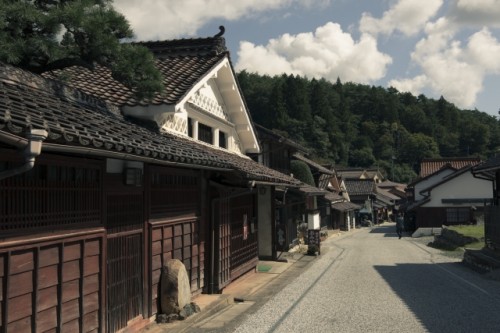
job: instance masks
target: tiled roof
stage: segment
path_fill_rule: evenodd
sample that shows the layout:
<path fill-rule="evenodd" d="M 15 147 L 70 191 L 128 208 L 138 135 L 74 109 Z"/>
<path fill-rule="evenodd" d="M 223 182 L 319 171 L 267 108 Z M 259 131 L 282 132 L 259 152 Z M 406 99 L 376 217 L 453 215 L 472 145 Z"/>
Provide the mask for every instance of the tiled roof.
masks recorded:
<path fill-rule="evenodd" d="M 346 179 L 345 182 L 346 188 L 350 196 L 357 195 L 368 195 L 374 193 L 375 184 L 373 180 L 371 179 Z"/>
<path fill-rule="evenodd" d="M 307 184 L 302 184 L 299 189 L 294 189 L 294 191 L 297 191 L 302 193 L 306 195 L 307 196 L 318 196 L 325 195 L 329 192 Z"/>
<path fill-rule="evenodd" d="M 0 63 L 0 132 L 6 132 L 23 137 L 30 128 L 47 130 L 49 134 L 44 144 L 58 144 L 68 147 L 88 147 L 100 152 L 119 153 L 139 158 L 151 158 L 159 161 L 183 164 L 194 168 L 208 167 L 240 171 L 247 179 L 293 185 L 296 186 L 300 184 L 298 180 L 257 163 L 248 158 L 200 144 L 188 139 L 166 133 L 160 133 L 135 124 L 123 117 L 115 106 L 54 81 L 45 79 L 39 76 Z"/>
<path fill-rule="evenodd" d="M 379 170 L 375 169 L 367 169 L 369 170 L 365 170 L 366 174 L 368 178 L 373 179 L 376 177 L 383 178 L 383 176 Z"/>
<path fill-rule="evenodd" d="M 377 183 L 377 187 L 384 188 L 403 188 L 406 186 L 405 184 L 393 182 L 389 180 L 386 180 L 382 182 L 378 184 Z"/>
<path fill-rule="evenodd" d="M 292 140 L 288 138 L 287 138 L 273 130 L 271 130 L 262 126 L 258 124 L 254 123 L 254 126 L 258 133 L 259 137 L 259 139 L 263 139 L 267 137 L 270 137 L 271 139 L 281 143 L 282 144 L 303 152 L 307 152 L 308 150 L 304 147 Z"/>
<path fill-rule="evenodd" d="M 213 38 L 183 39 L 178 40 L 137 43 L 149 48 L 157 56 L 156 65 L 164 77 L 163 83 L 165 88 L 161 95 L 157 95 L 148 105 L 173 104 L 181 100 L 200 79 L 228 55 L 223 38 Z M 73 66 L 73 67 L 44 74 L 45 77 L 63 80 L 69 85 L 89 94 L 109 101 L 118 106 L 128 105 L 130 106 L 147 104 L 135 100 L 133 92 L 111 77 L 111 70 L 98 65 L 93 71 L 82 67 Z"/>
<path fill-rule="evenodd" d="M 336 193 L 332 192 L 328 192 L 325 196 L 325 200 L 326 199 L 333 202 L 335 201 L 339 201 L 344 200 L 344 197 Z"/>
<path fill-rule="evenodd" d="M 476 165 L 473 169 L 473 173 L 476 174 L 481 174 L 481 173 L 494 178 L 494 172 L 495 172 L 500 169 L 500 154 L 496 156 L 491 158 L 480 164 Z"/>
<path fill-rule="evenodd" d="M 345 211 L 357 210 L 361 209 L 361 206 L 348 201 L 346 201 L 344 202 L 333 203 L 332 205 L 332 209 L 337 210 L 342 212 Z"/>
<path fill-rule="evenodd" d="M 429 174 L 424 177 L 419 176 L 415 179 L 410 182 L 407 186 L 407 188 L 411 188 L 415 186 L 417 184 L 426 180 L 434 177 L 441 174 L 448 173 L 448 174 L 457 171 L 457 169 L 453 167 L 449 164 L 447 164 L 443 166 L 438 170 L 433 173 Z"/>
<path fill-rule="evenodd" d="M 419 177 L 423 177 L 422 178 L 434 173 L 444 167 L 448 165 L 455 169 L 461 169 L 466 166 L 472 165 L 472 166 L 476 165 L 481 162 L 480 158 L 474 157 L 476 158 L 429 158 L 421 160 L 420 168 L 420 172 Z"/>
<path fill-rule="evenodd" d="M 387 180 L 383 182 L 376 185 L 377 186 L 377 190 L 378 192 L 383 191 L 385 191 L 398 198 L 399 199 L 406 197 L 405 191 L 406 187 L 406 185 L 405 184 L 397 183 Z"/>
<path fill-rule="evenodd" d="M 400 199 L 400 197 L 396 195 L 395 195 L 388 190 L 383 189 L 379 188 L 377 190 L 377 195 L 380 195 L 390 200 L 391 200 L 395 201 Z"/>
<path fill-rule="evenodd" d="M 343 179 L 360 179 L 361 177 L 365 172 L 365 170 L 359 169 L 358 170 L 352 169 L 337 169 L 336 171 L 338 176 L 342 178 Z"/>

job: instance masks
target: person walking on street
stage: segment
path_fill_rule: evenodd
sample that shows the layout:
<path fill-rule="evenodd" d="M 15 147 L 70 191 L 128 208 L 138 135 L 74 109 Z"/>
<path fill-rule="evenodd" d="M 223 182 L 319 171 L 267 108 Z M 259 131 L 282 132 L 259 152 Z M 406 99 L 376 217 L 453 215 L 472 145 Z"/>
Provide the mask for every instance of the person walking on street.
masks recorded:
<path fill-rule="evenodd" d="M 396 231 L 399 237 L 399 239 L 401 239 L 404 227 L 404 219 L 402 214 L 400 213 L 399 213 L 396 219 Z"/>

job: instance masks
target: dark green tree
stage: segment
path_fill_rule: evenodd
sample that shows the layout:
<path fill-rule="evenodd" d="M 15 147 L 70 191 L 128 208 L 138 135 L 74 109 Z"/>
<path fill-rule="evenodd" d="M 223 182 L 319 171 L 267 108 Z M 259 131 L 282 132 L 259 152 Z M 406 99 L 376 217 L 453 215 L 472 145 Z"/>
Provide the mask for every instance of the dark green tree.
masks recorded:
<path fill-rule="evenodd" d="M 278 80 L 274 82 L 269 99 L 269 108 L 271 109 L 266 112 L 267 123 L 272 125 L 269 127 L 272 129 L 287 129 L 288 116 L 285 99 L 284 100 L 283 84 L 283 80 Z"/>
<path fill-rule="evenodd" d="M 309 167 L 305 162 L 298 160 L 292 160 L 290 166 L 291 171 L 295 178 L 303 182 L 312 186 L 316 186 L 314 180 L 314 178 L 311 171 Z"/>
<path fill-rule="evenodd" d="M 485 151 L 486 151 L 486 147 L 489 141 L 489 137 L 490 135 L 488 126 L 482 124 L 477 120 L 467 117 L 462 120 L 459 128 L 461 133 L 460 140 L 460 146 L 461 150 L 465 156 L 474 155 L 478 155 Z"/>
<path fill-rule="evenodd" d="M 273 127 L 270 124 L 272 116 L 271 111 L 273 102 L 270 101 L 270 94 L 276 83 L 275 79 L 268 76 L 261 76 L 257 74 L 243 71 L 236 75 L 241 88 L 244 92 L 245 100 L 250 111 L 253 119 L 255 122 L 271 129 Z"/>
<path fill-rule="evenodd" d="M 271 76 L 245 75 L 251 81 L 250 85 L 242 84 L 242 88 L 252 114 L 266 113 L 264 126 L 272 128 L 275 126 L 287 133 L 290 138 L 310 149 L 311 156 L 326 163 L 330 161 L 343 166 L 377 166 L 383 169 L 397 181 L 405 181 L 416 175 L 421 159 L 425 157 L 459 157 L 469 155 L 488 157 L 498 152 L 500 148 L 500 121 L 495 117 L 476 110 L 460 110 L 443 98 L 436 100 L 421 95 L 417 97 L 409 93 L 401 93 L 392 87 L 387 89 L 348 82 L 342 83 L 339 78 L 334 84 L 321 79 L 309 80 L 291 75 Z M 246 86 L 250 87 L 248 95 Z"/>
<path fill-rule="evenodd" d="M 361 167 L 365 168 L 373 166 L 375 161 L 376 160 L 370 147 L 363 147 L 363 148 L 352 150 L 349 155 L 349 165 L 355 167 Z"/>
<path fill-rule="evenodd" d="M 154 57 L 147 49 L 136 44 L 123 43 L 133 37 L 133 33 L 125 17 L 113 9 L 111 0 L 21 0 L 17 1 L 0 0 L 0 61 L 8 63 L 39 74 L 45 72 L 77 65 L 92 69 L 98 64 L 109 68 L 116 79 L 135 91 L 137 98 L 150 98 L 163 90 L 161 75 L 154 65 Z"/>
<path fill-rule="evenodd" d="M 288 113 L 290 117 L 300 121 L 306 122 L 310 122 L 312 120 L 311 107 L 309 100 L 308 84 L 308 80 L 304 78 L 297 76 L 290 75 L 286 77 L 284 87 L 286 106 Z"/>
<path fill-rule="evenodd" d="M 423 158 L 434 158 L 439 157 L 439 152 L 437 144 L 435 140 L 431 137 L 421 133 L 412 134 L 406 135 L 402 142 L 401 150 L 400 155 L 400 161 L 408 164 L 414 167 L 414 171 L 417 169 L 420 162 Z"/>

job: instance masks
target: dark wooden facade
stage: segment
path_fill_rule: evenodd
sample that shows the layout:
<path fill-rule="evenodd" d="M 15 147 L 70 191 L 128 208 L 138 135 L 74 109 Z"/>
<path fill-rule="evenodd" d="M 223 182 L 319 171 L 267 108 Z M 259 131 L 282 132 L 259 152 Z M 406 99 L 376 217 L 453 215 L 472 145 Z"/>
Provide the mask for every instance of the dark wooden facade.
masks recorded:
<path fill-rule="evenodd" d="M 219 292 L 232 281 L 257 266 L 257 217 L 256 194 L 247 188 L 237 195 L 221 192 L 208 185 L 209 171 L 144 165 L 142 186 L 124 186 L 123 174 L 106 173 L 106 160 L 42 154 L 38 159 L 34 169 L 24 174 L 0 180 L 0 332 L 37 332 L 60 331 L 83 332 L 114 332 L 138 322 L 146 323 L 159 312 L 158 292 L 161 268 L 168 259 L 180 259 L 184 264 L 191 282 L 191 290 L 194 295 L 203 292 Z M 3 148 L 0 152 L 0 167 L 7 169 L 17 164 L 19 151 Z M 215 232 L 214 243 L 210 242 L 211 227 Z"/>
<path fill-rule="evenodd" d="M 435 228 L 439 228 L 446 224 L 448 226 L 453 225 L 470 224 L 473 219 L 473 211 L 468 207 L 419 207 L 416 211 L 416 224 L 417 228 L 422 227 L 427 228 L 431 227 Z"/>
<path fill-rule="evenodd" d="M 488 178 L 492 180 L 493 196 L 492 204 L 485 207 L 485 241 L 488 247 L 498 251 L 500 250 L 500 160 L 497 156 L 496 159 L 492 159 L 493 161 L 493 166 L 489 172 L 485 173 L 489 176 Z"/>
<path fill-rule="evenodd" d="M 28 173 L 0 181 L 0 227 L 2 238 L 0 245 L 0 332 L 44 332 L 59 329 L 63 331 L 100 332 L 104 330 L 104 261 L 106 234 L 101 222 L 103 211 L 102 193 L 103 163 L 95 160 L 52 157 L 44 156 L 39 159 L 36 167 Z M 15 151 L 2 149 L 0 155 L 4 168 L 18 163 Z"/>
<path fill-rule="evenodd" d="M 175 125 L 175 132 L 182 126 L 182 117 L 170 120 L 171 111 L 181 109 L 190 117 L 213 112 L 212 129 L 229 126 L 232 122 L 219 114 L 211 106 L 199 111 L 196 100 L 200 83 L 212 89 L 221 105 L 231 100 L 231 109 L 248 112 L 239 90 L 222 92 L 230 79 L 237 87 L 223 38 L 218 35 L 212 38 L 147 43 L 158 55 L 166 50 L 167 57 L 159 56 L 157 62 L 165 73 L 165 95 L 151 102 L 154 109 L 162 112 L 162 122 L 154 122 L 147 106 L 132 97 L 133 93 L 122 85 L 116 85 L 106 68 L 97 67 L 91 74 L 82 68 L 68 68 L 70 80 L 63 84 L 55 75 L 44 73 L 50 80 L 0 62 L 0 332 L 51 332 L 55 331 L 114 332 L 123 329 L 135 329 L 159 313 L 158 292 L 161 268 L 171 258 L 183 261 L 190 279 L 192 293 L 210 292 L 219 293 L 223 287 L 257 265 L 257 230 L 268 231 L 259 227 L 258 216 L 263 216 L 261 226 L 273 222 L 274 202 L 257 202 L 256 187 L 264 184 L 274 195 L 274 185 L 299 187 L 300 181 L 240 155 L 260 152 L 250 118 L 237 116 L 244 122 L 235 128 L 239 147 L 228 151 L 220 141 L 218 147 L 188 139 L 164 129 Z M 219 141 L 229 140 L 220 133 Z M 218 81 L 215 70 L 222 71 Z M 34 169 L 28 171 L 36 158 Z"/>

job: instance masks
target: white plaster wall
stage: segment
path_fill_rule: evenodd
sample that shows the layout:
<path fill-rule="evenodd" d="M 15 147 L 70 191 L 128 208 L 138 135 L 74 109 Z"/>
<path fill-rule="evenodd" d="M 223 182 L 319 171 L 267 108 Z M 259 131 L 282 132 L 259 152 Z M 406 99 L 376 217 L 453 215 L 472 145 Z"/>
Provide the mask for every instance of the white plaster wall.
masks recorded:
<path fill-rule="evenodd" d="M 415 193 L 415 199 L 413 200 L 418 201 L 424 199 L 424 196 L 420 194 L 420 191 L 429 187 L 439 182 L 445 177 L 453 173 L 455 171 L 448 169 L 446 169 L 416 184 L 415 185 L 414 189 Z"/>
<path fill-rule="evenodd" d="M 448 181 L 431 190 L 431 200 L 422 206 L 425 207 L 439 207 L 450 206 L 450 204 L 443 204 L 441 200 L 444 199 L 459 199 L 492 198 L 491 182 L 483 179 L 474 178 L 470 171 L 462 174 Z M 453 206 L 471 206 L 470 202 L 465 204 L 457 205 L 453 204 Z"/>
<path fill-rule="evenodd" d="M 320 214 L 317 212 L 313 212 L 315 213 L 308 213 L 307 217 L 308 221 L 308 229 L 313 229 L 315 230 L 320 229 Z"/>

